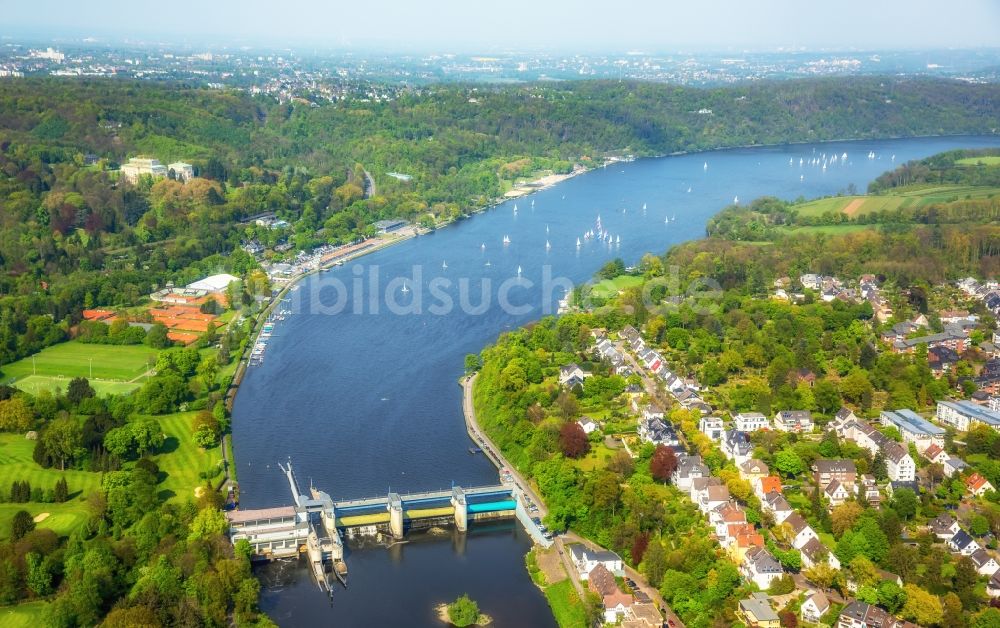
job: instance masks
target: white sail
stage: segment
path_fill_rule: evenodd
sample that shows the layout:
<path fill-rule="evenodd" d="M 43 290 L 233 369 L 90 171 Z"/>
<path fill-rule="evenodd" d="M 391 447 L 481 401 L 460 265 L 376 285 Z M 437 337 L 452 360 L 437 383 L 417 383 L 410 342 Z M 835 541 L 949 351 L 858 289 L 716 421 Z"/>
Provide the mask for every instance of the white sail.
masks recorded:
<path fill-rule="evenodd" d="M 576 244 L 577 248 L 581 247 L 581 241 L 579 237 L 578 237 L 576 241 Z"/>

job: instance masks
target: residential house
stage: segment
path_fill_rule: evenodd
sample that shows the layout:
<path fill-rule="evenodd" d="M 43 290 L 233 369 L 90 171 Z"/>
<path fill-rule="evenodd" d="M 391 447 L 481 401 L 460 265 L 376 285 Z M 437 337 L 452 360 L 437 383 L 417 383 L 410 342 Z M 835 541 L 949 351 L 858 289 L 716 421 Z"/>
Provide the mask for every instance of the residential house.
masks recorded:
<path fill-rule="evenodd" d="M 560 367 L 559 380 L 560 384 L 571 388 L 578 385 L 582 385 L 585 379 L 589 374 L 582 370 L 580 366 L 574 363 Z"/>
<path fill-rule="evenodd" d="M 845 486 L 837 480 L 832 480 L 826 487 L 823 492 L 829 503 L 829 507 L 832 508 L 842 504 L 852 497 L 852 493 Z"/>
<path fill-rule="evenodd" d="M 170 172 L 173 172 L 174 177 L 177 181 L 186 182 L 195 177 L 192 165 L 184 162 L 175 162 L 167 165 L 167 169 L 168 177 Z"/>
<path fill-rule="evenodd" d="M 699 419 L 699 430 L 715 442 L 721 440 L 724 430 L 723 420 L 718 417 L 714 417 L 706 416 Z"/>
<path fill-rule="evenodd" d="M 867 450 L 873 455 L 877 454 L 888 440 L 884 435 L 868 423 L 859 419 L 851 419 L 837 425 L 837 434 L 841 439 L 853 441 L 859 446 Z"/>
<path fill-rule="evenodd" d="M 943 465 L 948 460 L 949 456 L 942 447 L 936 444 L 933 444 L 922 451 L 923 457 L 933 464 L 935 463 Z"/>
<path fill-rule="evenodd" d="M 966 486 L 968 491 L 974 496 L 979 497 L 994 489 L 991 483 L 983 476 L 977 472 L 966 478 Z"/>
<path fill-rule="evenodd" d="M 762 507 L 772 513 L 775 523 L 780 524 L 786 521 L 794 512 L 794 510 L 782 494 L 774 492 L 769 492 L 762 501 Z"/>
<path fill-rule="evenodd" d="M 836 431 L 840 436 L 840 431 L 844 425 L 851 421 L 859 420 L 859 417 L 856 416 L 853 411 L 846 407 L 842 407 L 834 416 L 833 420 L 828 423 L 826 427 L 827 430 Z"/>
<path fill-rule="evenodd" d="M 158 159 L 141 157 L 136 157 L 131 159 L 120 167 L 120 173 L 125 179 L 132 183 L 136 183 L 141 176 L 147 175 L 154 178 L 159 178 L 166 177 L 168 173 L 167 167 L 161 164 Z"/>
<path fill-rule="evenodd" d="M 891 615 L 882 608 L 863 602 L 855 600 L 844 606 L 838 619 L 837 628 L 917 628 L 915 624 L 901 620 Z"/>
<path fill-rule="evenodd" d="M 882 411 L 879 418 L 884 426 L 895 426 L 899 431 L 904 443 L 914 443 L 919 451 L 925 449 L 933 443 L 943 447 L 945 430 L 920 416 L 908 408 L 894 411 Z"/>
<path fill-rule="evenodd" d="M 680 455 L 677 466 L 671 478 L 674 486 L 683 491 L 690 491 L 692 480 L 696 478 L 703 478 L 709 475 L 709 469 L 702 461 L 701 457 L 697 455 Z"/>
<path fill-rule="evenodd" d="M 857 473 L 854 461 L 849 459 L 821 459 L 815 461 L 812 466 L 816 485 L 824 488 L 834 480 L 836 480 L 847 487 L 850 492 L 854 492 L 854 487 L 856 483 Z"/>
<path fill-rule="evenodd" d="M 818 538 L 818 536 L 801 515 L 797 512 L 793 512 L 782 524 L 790 529 L 793 548 L 800 550 L 812 538 Z"/>
<path fill-rule="evenodd" d="M 773 581 L 782 577 L 784 573 L 780 563 L 764 548 L 755 548 L 746 552 L 744 559 L 740 566 L 740 571 L 743 576 L 762 590 L 768 589 Z"/>
<path fill-rule="evenodd" d="M 717 537 L 721 540 L 727 541 L 735 535 L 744 531 L 738 526 L 747 525 L 747 522 L 745 510 L 734 501 L 730 501 L 709 512 L 709 521 L 711 525 L 715 527 Z M 750 530 L 753 531 L 752 525 Z"/>
<path fill-rule="evenodd" d="M 638 427 L 638 434 L 641 440 L 652 443 L 656 445 L 675 446 L 679 446 L 679 440 L 675 430 L 671 423 L 660 418 L 647 418 L 640 421 Z"/>
<path fill-rule="evenodd" d="M 810 538 L 800 549 L 800 554 L 803 568 L 808 569 L 822 563 L 828 564 L 834 569 L 841 569 L 841 564 L 838 558 L 817 538 Z"/>
<path fill-rule="evenodd" d="M 939 319 L 943 325 L 966 322 L 971 323 L 977 323 L 979 319 L 977 315 L 972 314 L 967 310 L 942 310 L 939 314 Z"/>
<path fill-rule="evenodd" d="M 604 609 L 605 623 L 616 623 L 625 617 L 634 600 L 631 595 L 620 590 L 613 574 L 602 565 L 598 565 L 589 573 L 588 584 L 588 589 L 596 594 L 601 598 Z"/>
<path fill-rule="evenodd" d="M 689 492 L 691 501 L 696 505 L 700 504 L 703 494 L 706 494 L 709 486 L 722 486 L 724 482 L 719 478 L 714 476 L 706 475 L 705 477 L 697 478 L 692 478 Z"/>
<path fill-rule="evenodd" d="M 764 414 L 757 412 L 746 412 L 735 415 L 733 421 L 736 429 L 743 432 L 751 432 L 759 430 L 765 430 L 771 427 L 770 422 Z"/>
<path fill-rule="evenodd" d="M 983 407 L 977 404 L 963 400 L 955 401 L 939 401 L 937 406 L 936 417 L 941 422 L 963 432 L 975 425 L 980 424 L 986 425 L 996 430 L 1000 430 L 1000 413 Z"/>
<path fill-rule="evenodd" d="M 620 556 L 608 550 L 594 551 L 581 544 L 569 544 L 571 558 L 581 580 L 586 580 L 593 569 L 599 565 L 603 566 L 606 570 L 617 576 L 624 576 L 623 562 Z"/>
<path fill-rule="evenodd" d="M 858 490 L 863 492 L 865 499 L 869 505 L 875 508 L 879 508 L 881 501 L 881 495 L 873 475 L 869 474 L 864 474 L 861 479 Z"/>
<path fill-rule="evenodd" d="M 969 467 L 965 461 L 959 458 L 952 456 L 943 465 L 944 474 L 949 478 L 965 472 Z"/>
<path fill-rule="evenodd" d="M 738 430 L 727 430 L 724 434 L 721 446 L 722 451 L 724 455 L 738 465 L 751 458 L 752 446 L 746 433 Z"/>
<path fill-rule="evenodd" d="M 988 582 L 986 592 L 992 598 L 996 598 L 1000 597 L 1000 571 L 994 573 Z"/>
<path fill-rule="evenodd" d="M 958 352 L 946 346 L 936 346 L 928 349 L 927 354 L 927 361 L 933 374 L 939 377 L 950 370 L 961 358 Z"/>
<path fill-rule="evenodd" d="M 729 491 L 727 487 L 723 485 L 706 486 L 706 490 L 700 494 L 698 505 L 701 511 L 706 514 L 729 501 L 730 497 Z"/>
<path fill-rule="evenodd" d="M 628 324 L 623 330 L 621 334 L 624 339 L 628 342 L 633 351 L 639 351 L 645 348 L 645 344 L 640 334 L 635 328 Z"/>
<path fill-rule="evenodd" d="M 762 597 L 753 597 L 746 599 L 740 601 L 736 614 L 739 619 L 748 627 L 773 628 L 780 628 L 781 624 L 779 617 L 772 608 L 766 595 Z"/>
<path fill-rule="evenodd" d="M 928 528 L 938 539 L 945 540 L 951 539 L 954 535 L 960 531 L 960 527 L 957 521 L 948 513 L 942 513 L 934 519 L 928 524 Z"/>
<path fill-rule="evenodd" d="M 776 413 L 774 420 L 774 429 L 785 432 L 810 432 L 813 428 L 813 422 L 811 412 L 798 410 L 786 410 Z"/>
<path fill-rule="evenodd" d="M 967 335 L 964 330 L 953 325 L 948 325 L 943 332 L 914 338 L 907 338 L 896 340 L 892 343 L 892 350 L 897 353 L 912 353 L 920 345 L 926 345 L 929 349 L 940 346 L 944 346 L 960 353 L 964 351 L 966 346 Z"/>
<path fill-rule="evenodd" d="M 649 404 L 642 411 L 643 418 L 647 420 L 656 419 L 663 420 L 665 415 L 662 408 L 656 404 Z"/>
<path fill-rule="evenodd" d="M 768 476 L 769 472 L 768 466 L 762 461 L 755 459 L 750 459 L 738 466 L 740 477 L 753 485 L 757 479 Z"/>
<path fill-rule="evenodd" d="M 951 550 L 964 556 L 970 556 L 978 550 L 982 549 L 980 545 L 964 530 L 960 529 L 956 534 L 945 542 Z"/>
<path fill-rule="evenodd" d="M 583 416 L 577 422 L 581 427 L 586 434 L 590 434 L 600 429 L 600 425 L 595 421 L 589 417 Z"/>
<path fill-rule="evenodd" d="M 883 449 L 887 473 L 890 480 L 900 482 L 907 482 L 915 480 L 915 463 L 906 448 L 897 442 L 889 441 Z"/>
<path fill-rule="evenodd" d="M 1000 569 L 1000 564 L 984 549 L 979 549 L 972 553 L 969 557 L 975 566 L 980 575 L 991 576 Z"/>
<path fill-rule="evenodd" d="M 830 603 L 826 596 L 820 591 L 816 591 L 810 593 L 800 607 L 801 618 L 803 622 L 812 623 L 819 623 L 822 617 L 830 608 Z"/>
<path fill-rule="evenodd" d="M 765 547 L 765 542 L 763 537 L 756 529 L 753 524 L 745 523 L 747 524 L 736 524 L 729 526 L 727 532 L 728 536 L 727 547 L 731 560 L 738 565 L 743 563 L 748 552 L 754 549 Z"/>
<path fill-rule="evenodd" d="M 776 476 L 765 476 L 759 478 L 751 483 L 755 493 L 759 499 L 763 500 L 768 493 L 775 492 L 781 494 L 783 489 L 780 477 Z"/>

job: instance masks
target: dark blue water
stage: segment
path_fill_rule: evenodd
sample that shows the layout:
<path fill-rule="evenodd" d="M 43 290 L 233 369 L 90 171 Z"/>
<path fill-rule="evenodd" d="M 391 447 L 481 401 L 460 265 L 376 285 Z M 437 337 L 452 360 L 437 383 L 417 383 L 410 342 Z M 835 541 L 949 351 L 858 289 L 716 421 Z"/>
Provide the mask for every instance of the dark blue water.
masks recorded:
<path fill-rule="evenodd" d="M 448 228 L 400 244 L 304 281 L 288 305 L 296 312 L 278 325 L 262 366 L 252 368 L 242 384 L 234 407 L 234 446 L 244 508 L 288 504 L 291 495 L 275 464 L 291 456 L 302 481 L 310 480 L 336 498 L 351 497 L 497 482 L 497 472 L 482 456 L 471 456 L 462 416 L 460 378 L 465 354 L 478 352 L 501 333 L 547 314 L 564 292 L 562 287 L 542 287 L 545 273 L 583 283 L 605 262 L 618 256 L 633 264 L 646 252 L 663 253 L 670 245 L 702 236 L 707 219 L 737 196 L 742 204 L 764 194 L 790 199 L 834 194 L 854 185 L 863 192 L 870 180 L 897 164 L 953 148 L 1000 146 L 1000 137 L 956 137 L 835 143 L 732 150 L 637 161 L 596 170 L 529 197 L 511 201 Z M 514 525 L 469 537 L 459 553 L 455 543 L 423 540 L 406 545 L 399 555 L 382 549 L 356 551 L 348 558 L 352 585 L 330 604 L 303 572 L 271 568 L 262 604 L 280 624 L 390 625 L 439 626 L 429 608 L 467 592 L 502 625 L 554 626 L 543 597 L 533 586 L 522 564 L 530 543 Z M 595 226 L 596 217 L 620 244 L 586 241 L 577 249 L 576 239 Z M 385 296 L 408 305 L 420 294 L 420 314 L 400 314 L 391 312 Z M 461 281 L 467 282 L 467 305 L 481 305 L 484 285 L 491 300 L 481 313 L 460 305 Z M 454 301 L 450 311 L 428 285 L 434 279 L 453 282 L 437 290 Z M 500 283 L 515 280 L 520 265 L 523 283 L 506 289 L 508 308 L 500 304 Z M 825 154 L 839 159 L 825 168 L 797 163 Z"/>

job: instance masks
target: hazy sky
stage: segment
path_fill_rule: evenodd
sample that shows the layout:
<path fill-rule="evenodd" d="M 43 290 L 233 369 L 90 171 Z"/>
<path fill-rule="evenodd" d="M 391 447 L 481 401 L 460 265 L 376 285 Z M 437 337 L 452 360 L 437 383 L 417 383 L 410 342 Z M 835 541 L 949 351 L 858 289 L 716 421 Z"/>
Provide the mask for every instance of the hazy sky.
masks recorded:
<path fill-rule="evenodd" d="M 1000 0 L 701 0 L 678 2 L 671 0 L 502 0 L 488 3 L 478 0 L 250 0 L 208 0 L 178 3 L 137 0 L 38 0 L 5 2 L 0 21 L 1 35 L 67 35 L 169 39 L 173 41 L 266 44 L 286 44 L 453 50 L 539 47 L 564 50 L 635 49 L 664 51 L 696 49 L 853 48 L 1000 47 Z"/>

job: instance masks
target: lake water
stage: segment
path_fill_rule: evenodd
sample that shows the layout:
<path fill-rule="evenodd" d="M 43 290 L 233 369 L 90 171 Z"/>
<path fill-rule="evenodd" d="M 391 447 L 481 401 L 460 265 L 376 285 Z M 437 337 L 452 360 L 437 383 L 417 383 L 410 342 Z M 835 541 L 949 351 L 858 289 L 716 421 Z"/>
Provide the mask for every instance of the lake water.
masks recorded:
<path fill-rule="evenodd" d="M 545 275 L 584 283 L 605 262 L 619 256 L 632 265 L 646 252 L 662 253 L 673 244 L 703 236 L 706 220 L 737 196 L 742 204 L 765 194 L 789 199 L 835 194 L 853 184 L 862 192 L 873 178 L 897 164 L 953 148 L 1000 146 L 1000 137 L 953 137 L 847 142 L 731 150 L 644 160 L 598 169 L 526 198 L 510 201 L 470 219 L 306 279 L 287 306 L 295 312 L 277 325 L 262 366 L 250 368 L 234 404 L 233 435 L 243 508 L 287 505 L 292 498 L 276 464 L 291 457 L 301 483 L 311 482 L 339 499 L 497 482 L 497 471 L 482 455 L 469 455 L 458 383 L 466 353 L 477 353 L 501 333 L 543 316 L 564 293 L 559 282 L 545 282 Z M 437 538 L 417 537 L 393 548 L 352 549 L 348 557 L 350 589 L 336 591 L 331 601 L 321 593 L 300 564 L 282 562 L 263 569 L 262 607 L 281 625 L 373 625 L 440 626 L 432 607 L 467 592 L 501 626 L 555 626 L 543 596 L 532 584 L 522 562 L 531 542 L 517 525 L 510 523 Z M 597 218 L 618 244 L 584 239 L 582 234 L 595 228 Z M 838 157 L 824 169 L 808 162 L 822 155 Z M 412 305 L 417 299 L 420 313 L 401 314 L 393 304 Z"/>

